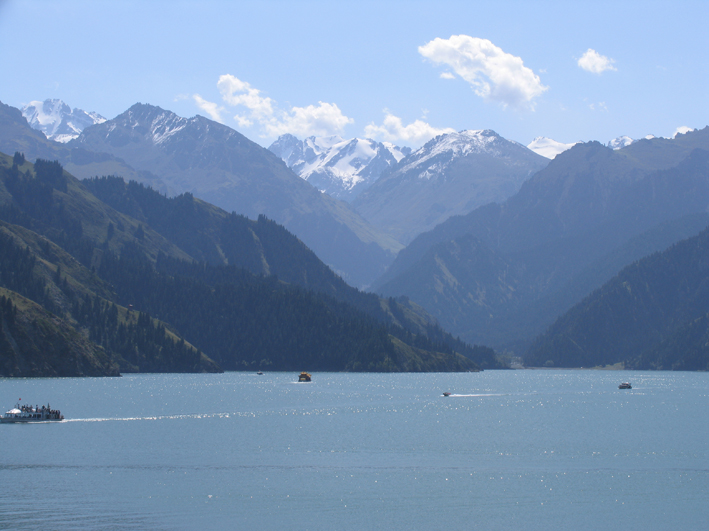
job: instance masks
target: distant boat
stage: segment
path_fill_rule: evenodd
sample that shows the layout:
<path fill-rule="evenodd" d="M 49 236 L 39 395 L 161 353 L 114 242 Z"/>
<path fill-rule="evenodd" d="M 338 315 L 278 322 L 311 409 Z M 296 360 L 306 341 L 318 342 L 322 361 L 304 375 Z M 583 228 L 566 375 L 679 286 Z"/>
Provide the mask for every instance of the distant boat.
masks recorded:
<path fill-rule="evenodd" d="M 18 403 L 14 408 L 7 411 L 4 415 L 0 417 L 0 423 L 24 423 L 33 422 L 60 421 L 64 419 L 59 410 L 54 410 L 50 409 L 49 405 L 45 406 L 38 406 L 34 407 L 21 405 Z"/>
<path fill-rule="evenodd" d="M 258 375 L 262 375 L 265 374 L 261 371 L 258 371 L 257 374 Z"/>
<path fill-rule="evenodd" d="M 630 383 L 626 382 L 622 383 L 617 387 L 620 389 L 632 389 L 632 387 Z"/>
<path fill-rule="evenodd" d="M 304 371 L 300 373 L 298 382 L 310 382 L 311 380 L 311 374 L 308 373 Z"/>
<path fill-rule="evenodd" d="M 449 392 L 443 392 L 443 396 L 446 397 L 450 396 L 452 394 Z"/>

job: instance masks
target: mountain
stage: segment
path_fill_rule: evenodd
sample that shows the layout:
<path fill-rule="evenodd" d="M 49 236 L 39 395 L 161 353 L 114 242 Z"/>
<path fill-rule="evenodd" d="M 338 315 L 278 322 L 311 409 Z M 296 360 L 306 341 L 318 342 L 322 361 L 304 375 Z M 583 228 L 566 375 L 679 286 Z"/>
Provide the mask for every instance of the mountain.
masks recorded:
<path fill-rule="evenodd" d="M 352 204 L 364 218 L 404 243 L 408 243 L 420 233 L 427 231 L 454 215 L 462 214 L 488 203 L 505 199 L 518 191 L 523 182 L 548 164 L 548 160 L 517 143 L 506 140 L 492 130 L 466 131 L 438 136 L 400 161 L 396 166 L 383 173 L 379 180 L 355 199 Z"/>
<path fill-rule="evenodd" d="M 357 139 L 343 140 L 340 136 L 322 137 L 309 137 L 302 141 L 289 133 L 278 138 L 268 149 L 285 161 L 289 168 L 323 192 L 335 198 L 350 201 L 374 183 L 386 169 L 393 166 L 411 152 L 411 148 L 400 148 L 388 142 L 381 143 L 370 139 Z"/>
<path fill-rule="evenodd" d="M 128 165 L 125 161 L 107 153 L 97 153 L 81 148 L 71 148 L 64 144 L 50 140 L 40 131 L 32 128 L 22 114 L 20 110 L 0 102 L 0 152 L 9 153 L 19 152 L 23 154 L 30 160 L 40 159 L 60 161 L 67 170 L 86 176 L 105 175 L 120 175 L 127 180 L 150 181 L 154 187 L 166 193 L 168 187 L 155 175 L 137 170 Z"/>
<path fill-rule="evenodd" d="M 77 108 L 72 110 L 69 106 L 59 99 L 48 99 L 43 102 L 39 101 L 32 101 L 22 108 L 22 113 L 31 127 L 44 133 L 47 138 L 58 142 L 65 143 L 77 137 L 88 126 L 105 122 L 105 118 L 94 112 L 87 112 Z"/>
<path fill-rule="evenodd" d="M 18 152 L 14 157 L 0 156 L 0 286 L 35 302 L 102 348 L 122 372 L 196 372 L 260 367 L 283 370 L 467 370 L 479 368 L 471 358 L 477 358 L 485 368 L 500 365 L 491 349 L 467 345 L 449 336 L 411 304 L 377 298 L 348 286 L 287 230 L 262 216 L 256 221 L 220 210 L 186 193 L 170 199 L 138 183 L 127 183 L 116 177 L 95 178 L 80 183 L 57 164 L 39 159 L 33 166 Z M 12 356 L 27 361 L 29 354 L 21 343 Z M 10 362 L 10 373 L 21 375 L 12 368 L 28 366 Z"/>
<path fill-rule="evenodd" d="M 525 357 L 525 361 L 529 366 L 586 367 L 624 363 L 626 368 L 677 370 L 709 370 L 709 351 L 707 340 L 709 332 L 709 228 L 695 236 L 675 244 L 663 252 L 651 255 L 624 268 L 621 272 L 558 319 L 547 332 L 537 339 Z"/>
<path fill-rule="evenodd" d="M 400 253 L 385 275 L 374 284 L 374 290 L 389 296 L 408 296 L 436 317 L 444 327 L 465 340 L 519 351 L 560 314 L 631 261 L 639 258 L 638 254 L 624 251 L 635 239 L 645 235 L 645 243 L 635 249 L 652 252 L 700 230 L 706 221 L 706 206 L 709 202 L 708 151 L 695 149 L 702 146 L 709 150 L 709 128 L 670 139 L 641 140 L 621 150 L 612 150 L 596 142 L 577 145 L 559 155 L 545 168 L 524 184 L 519 192 L 501 204 L 489 204 L 463 216 L 456 216 L 418 237 Z M 477 278 L 464 265 L 474 259 L 481 262 L 474 267 L 486 274 Z"/>
<path fill-rule="evenodd" d="M 18 109 L 0 104 L 0 150 L 12 153 L 18 150 L 30 159 L 43 158 L 60 161 L 68 171 L 80 178 L 108 175 L 116 175 L 147 184 L 167 195 L 189 192 L 227 210 L 255 218 L 262 213 L 284 225 L 299 237 L 339 274 L 353 285 L 364 286 L 381 274 L 402 245 L 367 222 L 345 203 L 321 193 L 290 170 L 278 157 L 228 127 L 199 116 L 187 120 L 155 106 L 137 104 L 117 118 L 88 127 L 77 139 L 61 144 L 47 140 L 43 134 L 30 128 Z"/>
<path fill-rule="evenodd" d="M 531 150 L 540 155 L 550 159 L 572 147 L 576 143 L 571 143 L 565 144 L 546 137 L 536 137 L 527 147 Z"/>
<path fill-rule="evenodd" d="M 322 262 L 300 241 L 281 226 L 263 216 L 254 221 L 239 215 L 229 214 L 188 194 L 172 198 L 167 198 L 137 182 L 125 183 L 122 179 L 114 177 L 86 179 L 83 184 L 105 203 L 151 227 L 197 260 L 216 266 L 237 266 L 259 276 L 273 276 L 284 282 L 336 299 L 353 307 L 382 323 L 402 328 L 413 334 L 424 335 L 431 341 L 443 344 L 470 357 L 482 368 L 495 368 L 499 366 L 495 358 L 483 349 L 471 349 L 444 332 L 424 310 L 407 300 L 380 299 L 373 294 L 362 292 L 348 285 Z"/>
<path fill-rule="evenodd" d="M 320 257 L 353 285 L 365 285 L 382 272 L 400 246 L 394 239 L 375 229 L 344 203 L 330 198 L 297 176 L 276 156 L 228 127 L 200 116 L 186 119 L 154 106 L 137 104 L 118 117 L 88 128 L 67 146 L 119 157 L 138 170 L 148 172 L 142 182 L 151 184 L 149 176 L 156 175 L 168 186 L 167 195 L 188 192 L 228 211 L 233 211 L 255 219 L 261 213 L 282 224 L 297 235 Z M 91 176 L 79 173 L 80 178 Z"/>

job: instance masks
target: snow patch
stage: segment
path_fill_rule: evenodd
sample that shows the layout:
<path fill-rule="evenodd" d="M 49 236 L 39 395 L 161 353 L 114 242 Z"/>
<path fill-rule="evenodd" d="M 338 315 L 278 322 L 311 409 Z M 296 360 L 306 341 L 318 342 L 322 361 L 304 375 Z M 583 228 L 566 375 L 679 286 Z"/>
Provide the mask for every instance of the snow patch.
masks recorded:
<path fill-rule="evenodd" d="M 86 112 L 78 108 L 72 109 L 60 99 L 48 99 L 43 102 L 35 100 L 23 107 L 22 113 L 32 128 L 43 132 L 48 139 L 64 143 L 76 138 L 88 126 L 105 122 L 105 118 L 94 112 Z"/>
<path fill-rule="evenodd" d="M 337 135 L 325 137 L 309 137 L 302 141 L 289 133 L 279 137 L 268 149 L 278 156 L 296 173 L 316 186 L 322 191 L 339 198 L 347 198 L 367 187 L 375 181 L 384 170 L 402 160 L 410 150 L 406 148 L 400 148 L 390 143 L 381 143 L 374 140 L 361 138 L 345 139 Z"/>
<path fill-rule="evenodd" d="M 447 158 L 446 166 L 456 159 L 475 153 L 483 153 L 495 156 L 499 155 L 498 145 L 504 140 L 492 130 L 468 130 L 455 133 L 440 135 L 427 143 L 421 148 L 411 154 L 409 161 L 400 171 L 407 172 L 426 163 L 433 158 L 444 154 Z M 427 169 L 420 174 L 420 178 L 427 179 L 434 175 L 429 170 L 435 166 L 426 164 Z"/>
<path fill-rule="evenodd" d="M 573 147 L 577 143 L 562 143 L 546 137 L 537 137 L 526 147 L 540 155 L 550 159 L 554 158 L 559 154 Z"/>
<path fill-rule="evenodd" d="M 623 148 L 632 144 L 635 140 L 628 136 L 624 135 L 616 138 L 612 140 L 607 143 L 607 147 L 608 147 L 614 150 L 618 150 Z"/>

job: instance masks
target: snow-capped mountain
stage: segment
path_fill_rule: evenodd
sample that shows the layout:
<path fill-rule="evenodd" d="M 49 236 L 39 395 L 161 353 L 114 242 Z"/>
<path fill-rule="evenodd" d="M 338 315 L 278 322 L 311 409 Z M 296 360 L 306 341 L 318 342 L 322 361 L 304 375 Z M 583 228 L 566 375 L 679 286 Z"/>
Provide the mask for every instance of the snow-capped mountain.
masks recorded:
<path fill-rule="evenodd" d="M 87 112 L 77 108 L 72 109 L 60 99 L 48 99 L 43 102 L 39 101 L 32 101 L 22 109 L 22 113 L 32 128 L 42 131 L 48 139 L 63 143 L 78 137 L 81 132 L 88 126 L 105 122 L 105 118 L 94 112 Z"/>
<path fill-rule="evenodd" d="M 110 174 L 112 164 L 101 165 L 100 154 L 106 153 L 122 160 L 136 170 L 140 181 L 150 185 L 169 195 L 188 192 L 221 208 L 255 219 L 262 214 L 283 225 L 295 234 L 325 262 L 354 285 L 361 286 L 368 284 L 381 273 L 402 245 L 393 238 L 373 227 L 346 205 L 320 192 L 295 174 L 274 154 L 229 127 L 201 116 L 186 118 L 152 105 L 136 104 L 115 118 L 85 129 L 79 137 L 66 145 L 83 158 L 96 158 L 97 162 L 82 167 L 72 166 L 72 174 L 82 178 Z"/>
<path fill-rule="evenodd" d="M 401 148 L 386 142 L 381 143 L 370 139 L 357 138 L 346 140 L 338 136 L 322 137 L 309 137 L 302 141 L 290 134 L 280 136 L 268 149 L 284 160 L 292 170 L 321 191 L 339 199 L 350 201 L 376 181 L 383 171 L 393 166 L 411 152 L 410 148 Z"/>
<path fill-rule="evenodd" d="M 620 136 L 612 140 L 607 143 L 607 147 L 608 147 L 614 150 L 618 150 L 623 148 L 632 144 L 635 140 L 629 137 L 624 135 L 625 136 Z M 653 135 L 648 135 L 651 137 Z"/>
<path fill-rule="evenodd" d="M 547 158 L 552 159 L 557 155 L 565 151 L 575 145 L 577 143 L 562 143 L 546 137 L 537 137 L 526 147 L 538 154 Z"/>
<path fill-rule="evenodd" d="M 409 243 L 417 234 L 431 229 L 451 216 L 466 213 L 479 206 L 492 202 L 501 202 L 519 190 L 523 182 L 549 163 L 549 159 L 535 153 L 519 143 L 507 140 L 490 130 L 476 130 L 440 135 L 406 157 L 390 170 L 383 173 L 379 180 L 357 197 L 352 204 L 370 222 L 393 235 L 403 243 Z"/>

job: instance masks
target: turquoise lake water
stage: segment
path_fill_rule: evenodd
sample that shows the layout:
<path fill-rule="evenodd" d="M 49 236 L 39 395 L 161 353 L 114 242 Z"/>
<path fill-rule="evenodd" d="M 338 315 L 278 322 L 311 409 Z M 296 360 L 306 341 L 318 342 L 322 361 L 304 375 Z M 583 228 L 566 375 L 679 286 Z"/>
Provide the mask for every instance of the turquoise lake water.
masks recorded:
<path fill-rule="evenodd" d="M 10 409 L 20 397 L 25 404 L 47 404 L 62 410 L 66 422 L 0 426 L 0 529 L 63 529 L 424 530 L 702 530 L 709 523 L 709 373 L 522 370 L 456 374 L 360 374 L 314 373 L 312 383 L 297 383 L 297 373 L 228 373 L 220 375 L 135 375 L 118 378 L 62 379 L 0 379 L 0 408 Z M 618 390 L 620 381 L 632 381 L 633 390 Z"/>

